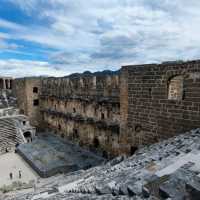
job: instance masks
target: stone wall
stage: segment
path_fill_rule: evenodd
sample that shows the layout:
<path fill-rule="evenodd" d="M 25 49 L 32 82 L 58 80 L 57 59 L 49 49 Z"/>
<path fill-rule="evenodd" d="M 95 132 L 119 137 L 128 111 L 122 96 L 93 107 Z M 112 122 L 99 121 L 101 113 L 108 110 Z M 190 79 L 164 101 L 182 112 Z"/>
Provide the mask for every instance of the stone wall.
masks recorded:
<path fill-rule="evenodd" d="M 13 87 L 14 85 L 14 92 L 17 98 L 18 109 L 19 108 L 20 109 L 20 113 L 28 116 L 32 125 L 38 127 L 40 126 L 41 117 L 40 112 L 40 105 L 39 94 L 41 91 L 41 78 L 36 78 L 32 77 L 34 78 L 25 78 L 15 79 L 14 82 Z"/>
<path fill-rule="evenodd" d="M 120 136 L 125 152 L 134 152 L 138 146 L 153 143 L 159 141 L 159 140 L 168 138 L 180 133 L 185 132 L 194 128 L 200 127 L 200 61 L 190 61 L 192 62 L 178 63 L 167 63 L 155 65 L 123 66 L 121 72 L 121 131 Z"/>
<path fill-rule="evenodd" d="M 106 157 L 114 156 L 119 154 L 119 134 L 120 112 L 119 89 L 119 78 L 118 74 L 108 75 L 83 75 L 72 76 L 61 78 L 51 78 L 43 79 L 42 83 L 41 100 L 41 107 L 43 123 L 48 129 L 53 130 L 62 137 L 94 150 L 96 150 L 101 153 Z"/>
<path fill-rule="evenodd" d="M 111 74 L 102 73 L 92 74 L 93 73 L 75 74 L 60 78 L 27 78 L 15 80 L 17 98 L 19 107 L 23 113 L 29 116 L 33 125 L 42 128 L 52 130 L 66 140 L 70 140 L 78 144 L 98 151 L 109 157 L 124 153 L 133 154 L 140 145 L 144 145 L 156 142 L 160 140 L 168 138 L 191 129 L 200 127 L 200 61 L 156 64 L 129 66 L 125 66 L 118 72 Z M 34 106 L 34 100 L 39 100 L 35 103 L 40 105 Z M 35 87 L 39 90 L 34 92 Z"/>

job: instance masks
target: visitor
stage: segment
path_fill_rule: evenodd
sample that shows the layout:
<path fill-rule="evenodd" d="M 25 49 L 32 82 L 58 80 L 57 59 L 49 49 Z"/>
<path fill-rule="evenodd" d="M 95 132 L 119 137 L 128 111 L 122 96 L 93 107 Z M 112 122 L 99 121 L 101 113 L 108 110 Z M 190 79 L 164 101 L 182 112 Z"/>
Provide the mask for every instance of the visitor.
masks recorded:
<path fill-rule="evenodd" d="M 13 178 L 13 174 L 11 173 L 8 175 L 10 176 L 10 180 L 14 179 Z"/>
<path fill-rule="evenodd" d="M 19 169 L 19 179 L 21 179 L 21 171 Z"/>

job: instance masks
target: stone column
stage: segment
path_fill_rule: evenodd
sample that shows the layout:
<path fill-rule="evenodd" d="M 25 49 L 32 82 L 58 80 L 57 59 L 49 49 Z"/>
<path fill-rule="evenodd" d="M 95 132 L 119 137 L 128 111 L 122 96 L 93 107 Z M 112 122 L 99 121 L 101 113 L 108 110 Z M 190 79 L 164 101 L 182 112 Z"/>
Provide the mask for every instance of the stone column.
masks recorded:
<path fill-rule="evenodd" d="M 6 81 L 9 83 L 7 84 L 8 88 L 6 89 L 10 89 L 10 79 Z"/>
<path fill-rule="evenodd" d="M 3 89 L 6 89 L 6 82 L 4 78 L 3 79 Z"/>

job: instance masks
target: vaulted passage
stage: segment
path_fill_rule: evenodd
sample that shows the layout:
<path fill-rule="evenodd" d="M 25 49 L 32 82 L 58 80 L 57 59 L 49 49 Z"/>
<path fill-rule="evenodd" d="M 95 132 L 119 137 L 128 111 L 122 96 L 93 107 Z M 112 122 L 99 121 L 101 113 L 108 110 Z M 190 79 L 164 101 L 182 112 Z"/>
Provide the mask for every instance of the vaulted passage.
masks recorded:
<path fill-rule="evenodd" d="M 31 132 L 27 131 L 28 132 L 24 132 L 23 134 L 25 138 L 31 138 Z"/>

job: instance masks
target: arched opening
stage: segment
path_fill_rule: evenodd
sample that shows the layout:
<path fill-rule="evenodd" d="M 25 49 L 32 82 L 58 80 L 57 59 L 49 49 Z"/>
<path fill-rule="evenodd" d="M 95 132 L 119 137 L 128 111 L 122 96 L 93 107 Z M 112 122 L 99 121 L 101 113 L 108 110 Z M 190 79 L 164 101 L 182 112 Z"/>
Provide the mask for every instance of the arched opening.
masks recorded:
<path fill-rule="evenodd" d="M 78 130 L 77 129 L 73 129 L 73 139 L 78 139 L 79 137 Z"/>
<path fill-rule="evenodd" d="M 105 117 L 104 113 L 101 113 L 101 119 L 104 120 L 105 118 Z"/>
<path fill-rule="evenodd" d="M 99 145 L 99 141 L 98 138 L 94 138 L 93 143 L 94 147 L 97 148 L 98 148 L 100 144 Z"/>
<path fill-rule="evenodd" d="M 73 113 L 76 113 L 76 108 L 73 108 Z"/>
<path fill-rule="evenodd" d="M 35 99 L 34 101 L 33 99 L 33 106 L 39 106 L 39 99 Z"/>
<path fill-rule="evenodd" d="M 31 132 L 27 131 L 28 132 L 24 132 L 23 134 L 25 138 L 31 138 Z"/>
<path fill-rule="evenodd" d="M 25 138 L 28 143 L 32 141 L 32 136 L 31 132 L 27 131 L 28 132 L 24 132 L 23 134 Z"/>
<path fill-rule="evenodd" d="M 179 75 L 177 76 L 175 76 L 170 79 L 169 78 L 168 85 L 168 99 L 171 100 L 182 100 L 183 98 L 183 76 Z"/>
<path fill-rule="evenodd" d="M 130 155 L 136 154 L 135 153 L 138 149 L 138 147 L 132 146 L 131 145 L 130 151 Z"/>
<path fill-rule="evenodd" d="M 152 88 L 149 88 L 148 91 L 150 99 L 152 96 Z"/>
<path fill-rule="evenodd" d="M 103 151 L 102 156 L 106 159 L 108 159 L 108 153 L 105 151 Z"/>
<path fill-rule="evenodd" d="M 38 93 L 38 88 L 37 87 L 33 87 L 33 93 Z"/>

